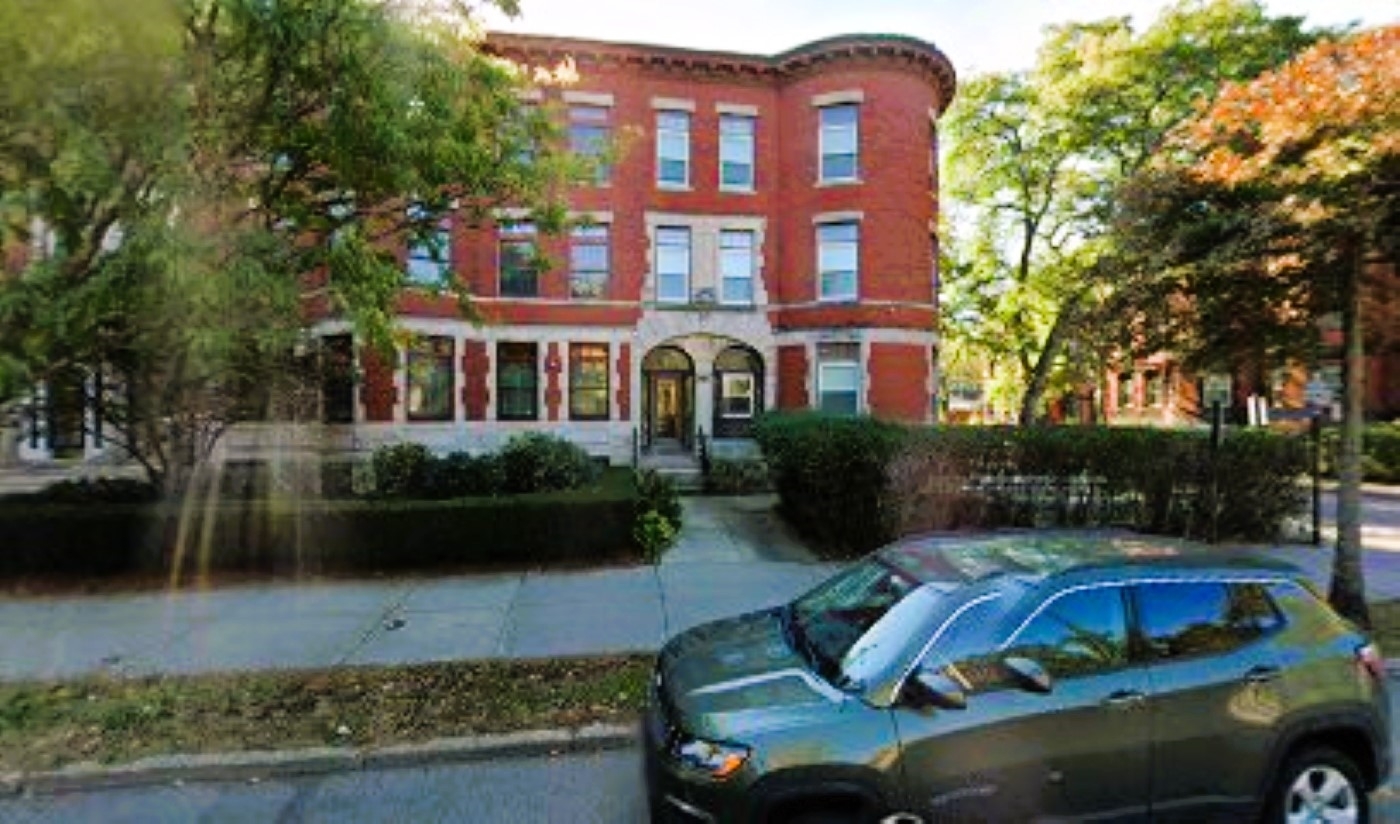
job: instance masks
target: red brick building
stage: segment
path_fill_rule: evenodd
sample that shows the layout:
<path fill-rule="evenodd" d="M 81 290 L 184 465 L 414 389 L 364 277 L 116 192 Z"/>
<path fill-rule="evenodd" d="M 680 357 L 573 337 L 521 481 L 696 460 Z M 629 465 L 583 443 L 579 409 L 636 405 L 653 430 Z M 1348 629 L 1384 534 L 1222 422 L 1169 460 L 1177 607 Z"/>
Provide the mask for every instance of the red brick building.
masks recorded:
<path fill-rule="evenodd" d="M 445 226 L 444 251 L 403 250 L 407 280 L 398 318 L 411 340 L 390 364 L 361 352 L 342 321 L 323 317 L 313 328 L 345 360 L 357 358 L 359 379 L 326 386 L 325 411 L 359 450 L 402 439 L 423 442 L 440 451 L 493 449 L 517 431 L 540 430 L 562 434 L 615 462 L 629 461 L 637 447 L 691 448 L 702 435 L 721 445 L 746 439 L 754 416 L 765 409 L 821 408 L 912 421 L 931 419 L 937 354 L 937 121 L 954 97 L 955 71 L 932 44 L 905 37 L 854 35 L 823 40 L 771 57 L 498 33 L 489 37 L 486 49 L 526 65 L 551 65 L 572 58 L 579 82 L 540 91 L 565 114 L 571 146 L 582 153 L 620 137 L 624 152 L 594 182 L 569 194 L 571 210 L 585 224 L 562 236 L 543 236 L 521 215 L 501 211 L 487 227 Z M 460 317 L 455 299 L 411 288 L 416 275 L 436 276 L 440 266 L 467 287 L 485 322 L 476 325 Z"/>

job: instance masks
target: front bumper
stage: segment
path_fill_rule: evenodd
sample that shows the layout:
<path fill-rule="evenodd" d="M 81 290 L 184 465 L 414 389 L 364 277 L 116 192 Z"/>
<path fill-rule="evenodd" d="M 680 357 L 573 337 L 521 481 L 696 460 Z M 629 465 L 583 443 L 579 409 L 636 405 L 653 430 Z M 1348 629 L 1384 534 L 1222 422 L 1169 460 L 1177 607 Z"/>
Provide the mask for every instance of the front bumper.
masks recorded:
<path fill-rule="evenodd" d="M 652 821 L 656 824 L 727 824 L 746 820 L 744 791 L 741 784 L 733 781 L 711 782 L 687 772 L 677 765 L 669 754 L 669 743 L 674 732 L 667 723 L 654 697 L 643 719 L 643 743 L 647 792 Z"/>

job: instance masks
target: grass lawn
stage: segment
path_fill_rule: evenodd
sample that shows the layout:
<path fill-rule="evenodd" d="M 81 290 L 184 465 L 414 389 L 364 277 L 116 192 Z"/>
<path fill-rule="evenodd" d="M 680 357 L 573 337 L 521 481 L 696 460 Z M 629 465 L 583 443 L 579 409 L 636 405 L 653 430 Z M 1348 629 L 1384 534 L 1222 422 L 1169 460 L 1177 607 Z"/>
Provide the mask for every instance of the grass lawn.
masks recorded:
<path fill-rule="evenodd" d="M 603 723 L 627 723 L 636 719 L 644 704 L 652 656 L 636 655 L 540 661 L 457 662 L 389 667 L 369 667 L 125 679 L 101 677 L 50 683 L 24 682 L 0 683 L 0 772 L 50 769 L 77 762 L 121 763 L 152 755 L 207 753 L 339 745 L 369 748 L 456 736 Z"/>

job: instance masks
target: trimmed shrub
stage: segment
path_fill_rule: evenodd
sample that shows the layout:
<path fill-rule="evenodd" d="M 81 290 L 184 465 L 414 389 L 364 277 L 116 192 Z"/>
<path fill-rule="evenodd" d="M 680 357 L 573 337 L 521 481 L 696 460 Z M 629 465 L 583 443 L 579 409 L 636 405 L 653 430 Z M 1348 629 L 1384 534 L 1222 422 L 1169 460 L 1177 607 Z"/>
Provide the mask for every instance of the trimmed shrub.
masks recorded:
<path fill-rule="evenodd" d="M 719 495 L 740 495 L 771 492 L 773 488 L 766 463 L 760 459 L 711 459 L 709 468 L 704 477 L 704 488 L 707 493 Z"/>
<path fill-rule="evenodd" d="M 129 478 L 108 478 L 100 477 L 58 481 L 37 492 L 14 494 L 0 498 L 0 502 L 31 505 L 54 504 L 130 504 L 153 503 L 160 498 L 159 490 L 148 481 Z"/>
<path fill-rule="evenodd" d="M 597 476 L 598 466 L 583 448 L 563 438 L 548 434 L 531 432 L 513 436 L 501 450 L 499 456 L 506 491 L 512 493 L 524 493 L 571 489 L 591 482 Z"/>
<path fill-rule="evenodd" d="M 504 470 L 500 458 L 491 454 L 476 456 L 463 452 L 454 452 L 431 462 L 424 497 L 435 499 L 492 496 L 501 494 L 506 487 Z"/>
<path fill-rule="evenodd" d="M 1371 424 L 1366 427 L 1363 436 L 1362 472 L 1364 481 L 1387 484 L 1400 484 L 1400 422 Z M 1323 429 L 1321 461 L 1324 475 L 1337 478 L 1340 447 L 1340 428 L 1332 426 Z"/>
<path fill-rule="evenodd" d="M 754 433 L 769 466 L 784 513 L 799 533 L 823 548 L 845 555 L 860 555 L 873 549 L 893 538 L 897 519 L 887 499 L 886 467 L 911 434 L 902 426 L 864 417 L 839 417 L 810 412 L 766 414 L 755 423 Z"/>
<path fill-rule="evenodd" d="M 424 444 L 407 442 L 377 448 L 371 458 L 375 494 L 382 497 L 395 498 L 418 497 L 426 491 L 434 457 Z"/>
<path fill-rule="evenodd" d="M 658 563 L 665 551 L 675 543 L 678 535 L 676 528 L 663 516 L 655 510 L 648 510 L 636 520 L 633 530 L 633 537 L 644 560 L 652 564 Z"/>
<path fill-rule="evenodd" d="M 1254 429 L 1230 432 L 1212 464 L 1208 433 L 1194 430 L 1092 427 L 903 427 L 862 418 L 831 419 L 809 413 L 767 415 L 758 425 L 758 440 L 771 466 L 784 513 L 798 531 L 825 550 L 847 556 L 863 553 L 905 533 L 967 528 L 1063 526 L 1125 526 L 1142 531 L 1202 538 L 1272 539 L 1302 506 L 1303 491 L 1297 482 L 1307 468 L 1307 444 L 1301 439 Z"/>
<path fill-rule="evenodd" d="M 674 482 L 669 478 L 652 469 L 644 469 L 634 473 L 638 496 L 637 513 L 639 519 L 650 512 L 655 512 L 665 519 L 674 531 L 679 531 L 682 525 L 683 509 L 678 490 Z"/>
<path fill-rule="evenodd" d="M 122 573 L 199 569 L 290 574 L 419 571 L 499 565 L 520 566 L 639 560 L 634 534 L 638 495 L 630 470 L 618 469 L 605 472 L 595 485 L 565 492 L 441 501 L 404 500 L 316 501 L 298 505 L 281 501 L 235 502 L 195 508 L 196 515 L 213 519 L 190 524 L 196 543 L 177 559 L 171 547 L 180 513 L 175 507 L 148 505 L 0 507 L 0 533 L 8 537 L 0 552 L 0 576 L 46 575 L 87 578 Z"/>

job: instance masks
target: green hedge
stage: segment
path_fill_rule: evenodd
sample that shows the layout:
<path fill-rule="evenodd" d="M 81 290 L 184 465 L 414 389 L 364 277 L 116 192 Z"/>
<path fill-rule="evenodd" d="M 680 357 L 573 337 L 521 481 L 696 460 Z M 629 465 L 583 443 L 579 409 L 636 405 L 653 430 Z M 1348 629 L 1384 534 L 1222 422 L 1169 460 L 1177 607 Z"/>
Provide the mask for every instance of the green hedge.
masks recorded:
<path fill-rule="evenodd" d="M 833 418 L 811 413 L 767 415 L 757 426 L 757 438 L 770 465 L 783 510 L 798 531 L 828 551 L 848 556 L 866 552 L 902 534 L 921 531 L 1008 526 L 1124 526 L 1144 531 L 1204 538 L 1215 532 L 1222 538 L 1261 539 L 1276 537 L 1287 518 L 1299 512 L 1304 501 L 1297 480 L 1307 469 L 1307 444 L 1302 440 L 1258 430 L 1230 431 L 1214 461 L 1217 494 L 1212 494 L 1209 434 L 1192 430 L 1092 427 L 905 427 L 864 418 Z"/>
<path fill-rule="evenodd" d="M 497 565 L 513 566 L 639 559 L 632 537 L 638 491 L 631 470 L 614 468 L 591 487 L 564 492 L 441 501 L 312 501 L 300 506 L 280 501 L 221 503 L 196 508 L 196 517 L 187 520 L 189 540 L 177 542 L 181 514 L 173 507 L 155 505 L 0 507 L 0 533 L 7 537 L 0 554 L 0 576 L 46 575 L 88 577 L 143 571 L 206 568 L 225 571 L 358 573 L 429 570 Z M 172 546 L 189 546 L 186 557 L 176 559 Z"/>
<path fill-rule="evenodd" d="M 1363 437 L 1363 458 L 1362 463 L 1363 479 L 1368 482 L 1388 484 L 1400 484 L 1400 421 L 1388 423 L 1373 424 L 1366 426 Z M 1323 449 L 1322 460 L 1324 474 L 1336 478 L 1340 436 L 1338 427 L 1327 427 L 1323 432 Z"/>

